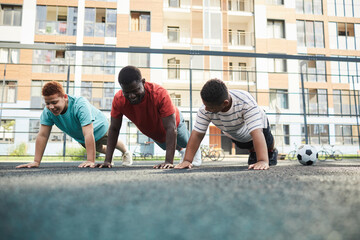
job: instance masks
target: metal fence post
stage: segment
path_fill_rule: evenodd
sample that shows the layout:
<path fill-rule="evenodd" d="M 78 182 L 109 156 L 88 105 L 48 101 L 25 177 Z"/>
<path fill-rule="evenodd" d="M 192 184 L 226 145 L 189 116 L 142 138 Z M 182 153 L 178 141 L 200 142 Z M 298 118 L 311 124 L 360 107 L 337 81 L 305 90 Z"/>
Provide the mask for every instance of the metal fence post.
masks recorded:
<path fill-rule="evenodd" d="M 357 103 L 356 94 L 354 80 L 354 76 L 352 76 L 353 89 L 354 95 L 355 110 L 357 123 L 358 140 L 359 148 L 359 152 L 360 150 L 360 133 L 359 126 L 358 111 Z"/>
<path fill-rule="evenodd" d="M 63 136 L 63 161 L 65 161 L 66 151 L 66 134 L 64 131 Z M 70 84 L 69 80 L 70 76 L 70 65 L 68 65 L 67 78 L 66 93 L 67 95 L 69 92 L 69 86 Z"/>
<path fill-rule="evenodd" d="M 302 94 L 303 107 L 304 125 L 305 139 L 305 143 L 308 144 L 308 133 L 307 124 L 306 107 L 305 94 L 304 85 L 303 70 L 303 64 L 304 66 L 307 62 L 306 61 L 302 61 L 300 65 L 301 78 Z"/>

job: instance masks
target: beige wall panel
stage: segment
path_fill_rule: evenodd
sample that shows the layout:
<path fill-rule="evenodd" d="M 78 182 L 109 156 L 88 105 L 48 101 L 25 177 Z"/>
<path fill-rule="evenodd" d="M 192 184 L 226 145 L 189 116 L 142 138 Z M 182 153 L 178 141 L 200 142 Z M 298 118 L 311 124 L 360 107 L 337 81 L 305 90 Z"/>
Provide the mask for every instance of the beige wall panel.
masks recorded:
<path fill-rule="evenodd" d="M 20 52 L 20 63 L 23 63 L 32 64 L 32 54 L 33 50 L 27 49 L 21 49 Z"/>
<path fill-rule="evenodd" d="M 1 0 L 0 2 L 3 4 L 14 4 L 23 5 L 23 0 Z"/>
<path fill-rule="evenodd" d="M 259 53 L 276 53 L 293 54 L 297 54 L 297 42 L 284 39 L 257 39 L 256 42 L 256 52 Z"/>
<path fill-rule="evenodd" d="M 117 7 L 117 3 L 115 2 L 107 2 L 91 1 L 85 1 L 85 7 L 94 8 L 112 8 L 116 9 Z"/>
<path fill-rule="evenodd" d="M 269 88 L 282 89 L 288 89 L 288 75 L 286 74 L 274 73 L 270 73 L 268 76 L 269 84 Z"/>
<path fill-rule="evenodd" d="M 192 17 L 191 24 L 191 37 L 193 38 L 202 39 L 203 37 L 203 13 L 200 11 L 192 11 L 191 14 L 191 19 Z"/>
<path fill-rule="evenodd" d="M 295 10 L 293 9 L 285 8 L 284 6 L 268 5 L 267 8 L 267 18 L 270 19 L 280 19 L 280 20 L 284 19 L 286 23 L 295 23 L 296 21 L 295 14 Z"/>
<path fill-rule="evenodd" d="M 99 75 L 87 74 L 83 74 L 82 77 L 82 81 L 100 82 L 104 82 L 102 81 L 109 82 L 113 82 L 114 80 L 114 76 L 112 75 Z"/>
<path fill-rule="evenodd" d="M 202 6 L 203 2 L 203 0 L 192 0 L 192 6 Z"/>
<path fill-rule="evenodd" d="M 86 44 L 93 44 L 104 45 L 105 43 L 105 38 L 101 37 L 84 37 L 83 39 L 83 43 Z"/>
<path fill-rule="evenodd" d="M 269 106 L 269 93 L 266 91 L 260 91 L 262 90 L 258 91 L 257 98 L 257 102 L 259 106 Z"/>
<path fill-rule="evenodd" d="M 53 74 L 45 73 L 34 73 L 31 75 L 31 79 L 34 80 L 40 80 L 57 81 L 66 81 L 67 79 L 67 74 L 65 73 L 61 74 L 51 73 Z M 74 74 L 71 74 L 70 76 L 70 80 L 74 80 Z"/>
<path fill-rule="evenodd" d="M 36 42 L 48 42 L 65 43 L 76 43 L 76 36 L 72 36 L 54 35 L 35 35 L 34 40 Z"/>
<path fill-rule="evenodd" d="M 37 0 L 37 5 L 46 5 L 63 6 L 78 6 L 78 1 L 76 0 Z"/>
<path fill-rule="evenodd" d="M 149 32 L 129 32 L 128 35 L 129 46 L 137 46 L 146 47 L 150 47 L 151 43 L 151 33 Z"/>

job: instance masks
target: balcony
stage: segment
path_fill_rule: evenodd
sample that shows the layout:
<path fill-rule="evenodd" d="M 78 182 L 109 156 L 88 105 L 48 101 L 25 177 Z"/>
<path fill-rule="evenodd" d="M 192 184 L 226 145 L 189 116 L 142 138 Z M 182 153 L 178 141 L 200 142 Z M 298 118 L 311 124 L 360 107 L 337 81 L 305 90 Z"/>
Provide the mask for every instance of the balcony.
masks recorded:
<path fill-rule="evenodd" d="M 36 34 L 43 35 L 59 35 L 76 36 L 76 29 L 77 29 L 76 25 L 71 26 L 68 22 L 64 21 L 37 21 L 36 24 Z"/>
<path fill-rule="evenodd" d="M 166 46 L 177 47 L 190 47 L 191 40 L 190 37 L 190 29 L 185 29 L 177 27 L 167 27 L 164 33 L 164 42 Z"/>
<path fill-rule="evenodd" d="M 230 31 L 228 32 L 229 36 L 229 49 L 230 49 L 237 50 L 235 49 L 244 50 L 253 50 L 254 48 L 254 33 L 252 32 L 247 32 L 240 30 L 236 31 Z"/>
<path fill-rule="evenodd" d="M 253 1 L 247 0 L 231 0 L 229 1 L 228 2 L 228 14 L 231 15 L 236 15 L 248 13 L 253 13 Z"/>

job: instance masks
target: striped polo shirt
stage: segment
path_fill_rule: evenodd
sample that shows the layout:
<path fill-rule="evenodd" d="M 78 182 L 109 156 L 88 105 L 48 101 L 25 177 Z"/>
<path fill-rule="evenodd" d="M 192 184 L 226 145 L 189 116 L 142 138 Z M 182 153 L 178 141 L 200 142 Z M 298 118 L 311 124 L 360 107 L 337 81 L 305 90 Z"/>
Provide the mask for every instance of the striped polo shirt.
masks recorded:
<path fill-rule="evenodd" d="M 229 90 L 230 95 L 232 98 L 232 107 L 226 112 L 213 113 L 206 111 L 204 105 L 198 110 L 197 115 L 196 122 L 193 129 L 201 133 L 206 133 L 208 127 L 211 122 L 223 132 L 228 137 L 239 142 L 248 142 L 252 141 L 250 133 L 252 131 L 259 128 L 267 128 L 268 123 L 266 114 L 257 104 L 255 100 L 248 92 L 241 90 Z"/>

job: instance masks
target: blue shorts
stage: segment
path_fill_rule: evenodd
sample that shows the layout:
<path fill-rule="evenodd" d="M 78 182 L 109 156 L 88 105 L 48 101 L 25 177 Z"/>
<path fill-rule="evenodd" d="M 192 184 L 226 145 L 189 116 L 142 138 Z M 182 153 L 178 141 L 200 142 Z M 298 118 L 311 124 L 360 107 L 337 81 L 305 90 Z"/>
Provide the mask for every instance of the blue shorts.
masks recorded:
<path fill-rule="evenodd" d="M 177 128 L 177 146 L 178 146 L 182 148 L 186 148 L 190 135 L 189 131 L 186 126 L 184 119 L 181 112 L 179 110 L 180 118 L 180 122 Z M 156 144 L 164 150 L 166 150 L 166 142 L 162 143 L 160 143 L 155 141 Z"/>

